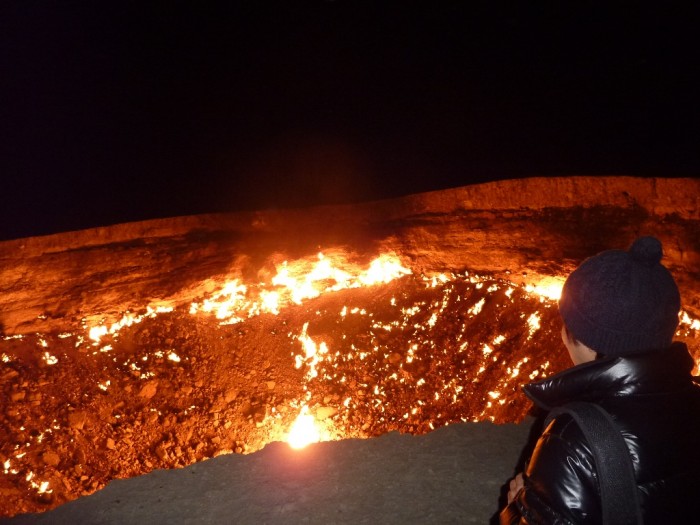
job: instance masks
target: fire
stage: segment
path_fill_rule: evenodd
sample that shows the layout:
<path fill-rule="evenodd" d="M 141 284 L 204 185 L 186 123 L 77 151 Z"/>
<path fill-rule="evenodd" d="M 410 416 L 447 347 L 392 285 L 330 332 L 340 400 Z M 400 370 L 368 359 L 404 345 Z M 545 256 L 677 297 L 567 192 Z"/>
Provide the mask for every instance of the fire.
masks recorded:
<path fill-rule="evenodd" d="M 528 317 L 527 322 L 529 326 L 529 331 L 528 340 L 531 339 L 535 332 L 541 328 L 539 313 L 535 312 Z"/>
<path fill-rule="evenodd" d="M 272 280 L 272 284 L 286 288 L 293 302 L 299 305 L 305 299 L 310 299 L 318 296 L 324 291 L 332 291 L 348 287 L 352 278 L 351 274 L 339 268 L 334 267 L 332 261 L 319 252 L 317 261 L 307 271 L 307 264 L 302 261 L 290 266 L 286 260 L 278 268 L 278 273 Z M 329 287 L 328 284 L 325 289 L 321 288 L 323 282 L 336 282 Z"/>
<path fill-rule="evenodd" d="M 306 447 L 307 445 L 321 441 L 321 432 L 313 416 L 308 413 L 308 408 L 305 404 L 291 427 L 287 437 L 287 441 L 292 448 L 299 449 Z"/>
<path fill-rule="evenodd" d="M 146 318 L 155 318 L 158 314 L 173 311 L 173 307 L 160 305 L 155 307 L 148 305 L 146 309 L 145 313 L 141 315 L 134 315 L 129 312 L 125 313 L 120 320 L 108 327 L 102 324 L 88 328 L 88 337 L 94 341 L 93 345 L 98 345 L 103 337 L 109 334 L 116 336 L 121 329 L 141 322 Z"/>
<path fill-rule="evenodd" d="M 209 313 L 214 312 L 217 319 L 226 319 L 232 317 L 234 308 L 245 301 L 245 295 L 247 291 L 247 287 L 236 280 L 225 283 L 221 291 L 217 292 L 212 298 L 204 301 L 201 307 L 202 311 Z"/>
<path fill-rule="evenodd" d="M 315 258 L 305 258 L 292 261 L 284 261 L 275 267 L 276 273 L 270 281 L 248 286 L 241 283 L 236 279 L 226 282 L 220 290 L 212 294 L 200 303 L 191 303 L 190 314 L 201 312 L 215 314 L 222 324 L 235 324 L 262 313 L 280 314 L 281 309 L 291 304 L 301 304 L 307 300 L 315 298 L 324 293 L 379 284 L 385 284 L 412 273 L 396 255 L 389 253 L 380 255 L 369 263 L 368 268 L 364 269 L 349 261 L 345 254 L 327 255 L 320 251 Z M 98 327 L 90 334 L 93 339 L 107 333 L 105 327 Z"/>
<path fill-rule="evenodd" d="M 395 256 L 387 254 L 383 255 L 372 261 L 368 270 L 359 276 L 359 281 L 365 285 L 371 285 L 381 283 L 388 283 L 395 279 L 412 274 L 411 270 L 404 268 Z"/>
<path fill-rule="evenodd" d="M 565 280 L 561 277 L 547 277 L 536 283 L 526 285 L 526 291 L 529 293 L 534 293 L 540 296 L 541 300 L 544 299 L 555 301 L 559 300 Z"/>
<path fill-rule="evenodd" d="M 690 317 L 686 311 L 681 310 L 679 313 L 679 325 L 686 325 L 692 330 L 700 330 L 700 319 L 694 319 Z"/>
<path fill-rule="evenodd" d="M 47 365 L 53 365 L 59 362 L 57 357 L 52 355 L 47 351 L 46 351 L 42 353 L 42 358 Z"/>
<path fill-rule="evenodd" d="M 317 345 L 307 333 L 309 323 L 307 322 L 303 325 L 302 332 L 298 337 L 298 338 L 301 343 L 305 353 L 303 357 L 300 355 L 295 356 L 295 364 L 296 368 L 300 368 L 304 364 L 308 365 L 309 370 L 306 375 L 311 378 L 316 377 L 318 373 L 316 369 L 316 366 L 323 356 L 328 353 L 328 347 L 324 341 Z"/>

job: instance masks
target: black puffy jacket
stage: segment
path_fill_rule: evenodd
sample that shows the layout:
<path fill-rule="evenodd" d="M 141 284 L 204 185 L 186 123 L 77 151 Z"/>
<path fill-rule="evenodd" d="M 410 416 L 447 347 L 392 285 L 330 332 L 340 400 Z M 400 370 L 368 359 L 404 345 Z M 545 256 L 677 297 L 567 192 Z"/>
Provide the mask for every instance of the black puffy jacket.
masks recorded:
<path fill-rule="evenodd" d="M 700 387 L 694 383 L 691 374 L 694 362 L 684 344 L 674 343 L 667 351 L 597 360 L 573 367 L 546 379 L 524 386 L 525 393 L 538 405 L 546 410 L 574 401 L 587 401 L 599 404 L 611 414 L 623 435 L 632 458 L 645 524 L 698 523 L 697 497 L 700 493 Z M 549 424 L 540 437 L 525 472 L 525 486 L 501 514 L 501 524 L 601 524 L 600 497 L 593 457 L 580 429 L 569 415 L 562 414 Z"/>

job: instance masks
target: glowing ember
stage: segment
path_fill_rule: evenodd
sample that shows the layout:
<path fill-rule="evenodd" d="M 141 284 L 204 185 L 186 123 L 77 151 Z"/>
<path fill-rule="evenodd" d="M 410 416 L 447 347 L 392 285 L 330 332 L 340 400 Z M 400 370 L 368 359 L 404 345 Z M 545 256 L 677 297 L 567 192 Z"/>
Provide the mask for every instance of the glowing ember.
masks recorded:
<path fill-rule="evenodd" d="M 534 311 L 527 320 L 529 327 L 529 332 L 528 339 L 532 338 L 535 332 L 540 329 L 541 325 L 540 324 L 540 317 L 538 313 Z"/>
<path fill-rule="evenodd" d="M 58 363 L 58 359 L 47 351 L 44 351 L 42 355 L 42 359 L 49 365 L 53 365 L 57 363 Z"/>
<path fill-rule="evenodd" d="M 89 329 L 89 338 L 96 342 L 99 342 L 101 338 L 108 333 L 108 328 L 103 325 L 99 325 L 101 326 L 96 326 Z"/>
<path fill-rule="evenodd" d="M 467 312 L 473 316 L 474 316 L 478 315 L 481 311 L 485 302 L 485 298 L 482 298 L 482 299 L 471 307 Z"/>
<path fill-rule="evenodd" d="M 700 320 L 691 318 L 686 311 L 680 310 L 679 315 L 680 325 L 687 325 L 688 328 L 692 330 L 700 330 Z"/>
<path fill-rule="evenodd" d="M 302 345 L 306 355 L 303 357 L 299 355 L 295 356 L 295 364 L 296 368 L 300 368 L 304 364 L 308 365 L 309 370 L 307 373 L 307 377 L 312 378 L 318 375 L 316 368 L 317 365 L 324 355 L 328 353 L 327 345 L 323 341 L 318 345 L 314 342 L 312 338 L 307 335 L 307 331 L 309 323 L 307 321 L 303 327 L 302 332 L 298 337 Z"/>

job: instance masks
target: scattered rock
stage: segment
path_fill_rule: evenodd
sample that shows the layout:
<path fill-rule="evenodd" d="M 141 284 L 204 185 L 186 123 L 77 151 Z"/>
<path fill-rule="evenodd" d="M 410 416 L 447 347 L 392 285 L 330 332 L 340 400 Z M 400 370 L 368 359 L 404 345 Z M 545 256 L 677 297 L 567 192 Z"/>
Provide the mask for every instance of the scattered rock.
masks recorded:
<path fill-rule="evenodd" d="M 85 464 L 87 461 L 87 457 L 85 452 L 83 448 L 78 448 L 76 452 L 75 453 L 74 458 L 76 462 L 77 463 L 76 468 L 80 467 L 82 468 L 81 464 Z"/>
<path fill-rule="evenodd" d="M 176 430 L 175 434 L 175 438 L 177 442 L 184 445 L 188 443 L 192 437 L 193 431 L 192 427 L 187 428 L 181 427 Z"/>
<path fill-rule="evenodd" d="M 68 422 L 70 427 L 74 429 L 79 430 L 83 429 L 87 419 L 87 414 L 83 411 L 76 411 L 68 414 Z"/>
<path fill-rule="evenodd" d="M 49 504 L 53 503 L 54 499 L 54 495 L 53 492 L 42 492 L 37 495 L 37 499 L 38 499 L 40 503 L 48 505 Z"/>
<path fill-rule="evenodd" d="M 99 415 L 100 419 L 106 422 L 112 424 L 117 420 L 113 417 L 112 413 L 113 409 L 111 405 L 107 405 L 102 407 L 99 411 Z"/>
<path fill-rule="evenodd" d="M 168 452 L 166 446 L 167 445 L 163 442 L 162 442 L 156 446 L 155 451 L 156 456 L 162 461 L 167 461 L 169 458 Z M 148 466 L 148 462 L 144 462 L 147 464 Z"/>
<path fill-rule="evenodd" d="M 60 458 L 58 454 L 52 451 L 46 451 L 41 456 L 42 460 L 45 464 L 53 467 L 57 467 L 60 462 Z"/>
<path fill-rule="evenodd" d="M 158 385 L 158 380 L 152 380 L 154 381 L 149 381 L 143 386 L 139 392 L 138 396 L 143 398 L 150 399 L 154 397 L 157 391 Z"/>
<path fill-rule="evenodd" d="M 18 376 L 20 374 L 15 370 L 9 370 L 0 377 L 0 382 L 4 383 Z"/>
<path fill-rule="evenodd" d="M 116 449 L 115 448 L 115 441 L 111 438 L 107 438 L 106 441 L 105 445 L 107 449 L 112 450 Z"/>
<path fill-rule="evenodd" d="M 316 415 L 317 419 L 322 420 L 326 419 L 335 415 L 338 411 L 336 408 L 328 406 L 319 407 L 316 411 Z"/>
<path fill-rule="evenodd" d="M 16 391 L 11 394 L 10 398 L 12 402 L 15 402 L 23 400 L 27 394 L 23 391 Z"/>
<path fill-rule="evenodd" d="M 230 403 L 238 397 L 238 390 L 234 388 L 229 388 L 225 393 L 224 399 L 227 404 Z"/>

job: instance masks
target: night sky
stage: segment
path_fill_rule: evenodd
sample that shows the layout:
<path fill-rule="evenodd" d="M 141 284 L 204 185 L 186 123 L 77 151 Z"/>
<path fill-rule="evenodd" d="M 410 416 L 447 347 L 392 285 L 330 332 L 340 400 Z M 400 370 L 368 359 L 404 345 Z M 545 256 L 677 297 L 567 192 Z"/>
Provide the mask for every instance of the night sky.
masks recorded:
<path fill-rule="evenodd" d="M 346 1 L 294 2 L 39 2 L 10 0 L 0 3 L 0 240 L 162 217 L 212 212 L 291 207 L 370 200 L 500 179 L 531 176 L 616 175 L 692 177 L 700 175 L 700 48 L 697 15 L 664 2 L 611 9 L 612 2 L 559 2 L 559 9 L 533 2 L 505 3 L 485 2 L 361 3 Z"/>

